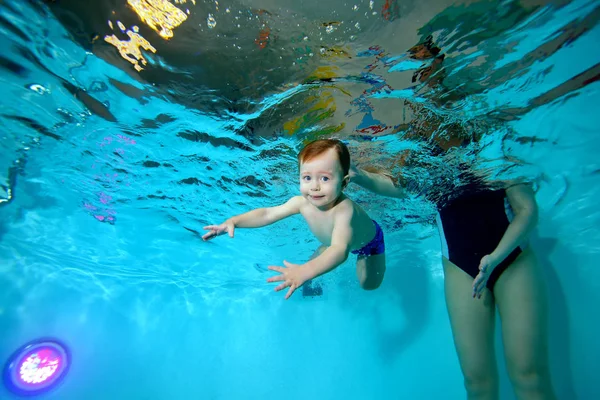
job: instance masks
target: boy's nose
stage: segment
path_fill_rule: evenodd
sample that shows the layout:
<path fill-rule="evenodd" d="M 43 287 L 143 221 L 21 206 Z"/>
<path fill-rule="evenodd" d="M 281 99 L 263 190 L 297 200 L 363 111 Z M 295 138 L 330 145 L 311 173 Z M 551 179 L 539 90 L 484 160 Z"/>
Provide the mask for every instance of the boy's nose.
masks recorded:
<path fill-rule="evenodd" d="M 313 180 L 311 183 L 311 190 L 318 190 L 320 189 L 319 182 L 317 180 Z"/>

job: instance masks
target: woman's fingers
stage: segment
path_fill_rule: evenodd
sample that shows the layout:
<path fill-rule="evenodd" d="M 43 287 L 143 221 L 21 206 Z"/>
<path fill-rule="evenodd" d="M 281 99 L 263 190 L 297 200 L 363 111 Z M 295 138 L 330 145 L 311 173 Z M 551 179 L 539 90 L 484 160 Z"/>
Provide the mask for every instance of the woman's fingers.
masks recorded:
<path fill-rule="evenodd" d="M 483 291 L 485 287 L 487 280 L 487 276 L 485 273 L 481 273 L 479 274 L 478 274 L 474 281 L 473 286 L 473 295 L 474 299 L 476 297 L 480 298 Z"/>

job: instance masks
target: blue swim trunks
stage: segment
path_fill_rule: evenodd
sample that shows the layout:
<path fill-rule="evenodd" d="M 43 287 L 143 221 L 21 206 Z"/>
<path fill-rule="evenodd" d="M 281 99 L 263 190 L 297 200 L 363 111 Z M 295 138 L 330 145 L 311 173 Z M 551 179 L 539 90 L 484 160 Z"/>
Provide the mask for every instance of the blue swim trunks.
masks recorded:
<path fill-rule="evenodd" d="M 385 252 L 385 247 L 383 231 L 377 222 L 374 219 L 373 221 L 375 225 L 376 231 L 374 238 L 367 244 L 363 247 L 357 250 L 351 251 L 352 254 L 367 256 L 382 254 Z"/>

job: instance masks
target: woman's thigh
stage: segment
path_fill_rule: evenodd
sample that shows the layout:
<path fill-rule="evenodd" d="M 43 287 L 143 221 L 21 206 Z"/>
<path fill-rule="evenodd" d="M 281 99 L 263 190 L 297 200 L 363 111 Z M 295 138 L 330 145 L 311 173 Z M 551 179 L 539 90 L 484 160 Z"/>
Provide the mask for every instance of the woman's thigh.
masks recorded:
<path fill-rule="evenodd" d="M 445 281 L 445 290 L 446 304 L 450 320 L 454 341 L 460 364 L 466 381 L 489 381 L 492 386 L 497 386 L 497 370 L 494 346 L 495 305 L 492 295 L 487 288 L 480 299 L 473 298 L 472 293 L 473 278 L 447 259 L 443 258 Z"/>
<path fill-rule="evenodd" d="M 519 256 L 500 276 L 494 288 L 494 293 L 501 319 L 503 341 L 509 374 L 546 371 L 547 361 L 547 303 L 545 285 L 534 253 L 530 248 L 526 248 Z"/>

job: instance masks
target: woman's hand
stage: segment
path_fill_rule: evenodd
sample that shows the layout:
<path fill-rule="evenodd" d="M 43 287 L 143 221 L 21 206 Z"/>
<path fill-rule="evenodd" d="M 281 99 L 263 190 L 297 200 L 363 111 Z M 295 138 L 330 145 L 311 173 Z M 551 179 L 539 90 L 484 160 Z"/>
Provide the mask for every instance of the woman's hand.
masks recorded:
<path fill-rule="evenodd" d="M 480 299 L 487 284 L 489 278 L 493 270 L 498 264 L 497 260 L 492 254 L 482 257 L 479 268 L 480 271 L 478 275 L 475 277 L 473 285 L 473 298 L 477 298 Z"/>

